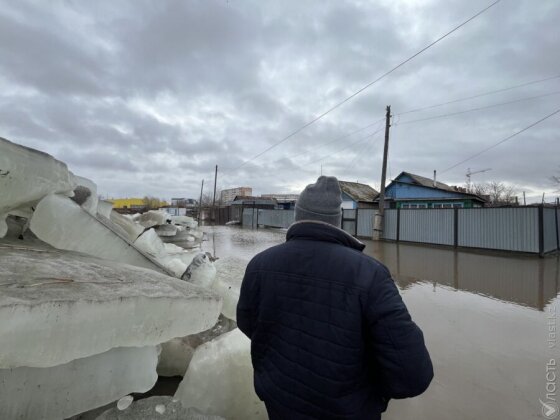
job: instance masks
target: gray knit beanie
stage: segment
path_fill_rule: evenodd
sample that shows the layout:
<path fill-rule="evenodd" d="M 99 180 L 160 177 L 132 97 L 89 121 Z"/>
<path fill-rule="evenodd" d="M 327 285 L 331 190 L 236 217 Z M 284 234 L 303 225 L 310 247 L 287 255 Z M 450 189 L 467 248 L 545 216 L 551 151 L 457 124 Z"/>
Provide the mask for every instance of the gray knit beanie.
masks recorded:
<path fill-rule="evenodd" d="M 336 177 L 320 176 L 315 184 L 308 185 L 301 193 L 295 207 L 295 221 L 308 220 L 325 222 L 337 227 L 341 227 L 341 192 L 338 181 Z"/>

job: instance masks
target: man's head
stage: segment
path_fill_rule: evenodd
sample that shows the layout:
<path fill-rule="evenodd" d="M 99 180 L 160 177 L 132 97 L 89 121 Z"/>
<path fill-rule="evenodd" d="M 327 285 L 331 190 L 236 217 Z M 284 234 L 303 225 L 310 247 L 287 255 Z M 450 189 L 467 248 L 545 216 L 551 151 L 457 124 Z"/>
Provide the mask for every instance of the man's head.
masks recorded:
<path fill-rule="evenodd" d="M 308 185 L 301 193 L 296 203 L 295 212 L 295 220 L 298 221 L 306 220 L 326 222 L 337 227 L 341 226 L 341 192 L 337 178 L 333 177 L 322 176 L 318 178 L 316 183 Z"/>

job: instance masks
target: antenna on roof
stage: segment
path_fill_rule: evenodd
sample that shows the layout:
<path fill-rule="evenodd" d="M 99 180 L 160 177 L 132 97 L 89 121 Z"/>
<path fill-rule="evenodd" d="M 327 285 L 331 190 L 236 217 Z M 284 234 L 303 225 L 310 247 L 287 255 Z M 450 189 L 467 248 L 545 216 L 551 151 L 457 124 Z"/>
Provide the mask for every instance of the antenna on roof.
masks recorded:
<path fill-rule="evenodd" d="M 467 179 L 467 191 L 471 192 L 471 175 L 482 173 L 492 170 L 492 168 L 489 168 L 472 172 L 470 168 L 468 168 L 467 171 L 466 175 Z"/>

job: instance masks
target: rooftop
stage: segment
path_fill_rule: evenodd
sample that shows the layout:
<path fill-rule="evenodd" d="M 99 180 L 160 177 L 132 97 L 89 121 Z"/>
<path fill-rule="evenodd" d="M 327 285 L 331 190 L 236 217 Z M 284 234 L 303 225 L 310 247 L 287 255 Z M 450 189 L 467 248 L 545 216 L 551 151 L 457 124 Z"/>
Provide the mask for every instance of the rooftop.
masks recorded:
<path fill-rule="evenodd" d="M 342 192 L 346 194 L 350 197 L 357 202 L 372 202 L 377 197 L 379 193 L 375 189 L 368 185 L 355 182 L 339 181 L 339 185 Z"/>

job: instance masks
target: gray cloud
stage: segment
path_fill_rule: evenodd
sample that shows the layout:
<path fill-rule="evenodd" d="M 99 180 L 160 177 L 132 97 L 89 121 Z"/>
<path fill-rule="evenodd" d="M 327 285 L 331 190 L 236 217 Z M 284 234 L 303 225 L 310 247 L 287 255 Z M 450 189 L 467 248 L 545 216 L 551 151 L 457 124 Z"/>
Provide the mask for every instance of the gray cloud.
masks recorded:
<path fill-rule="evenodd" d="M 503 2 L 328 116 L 270 152 L 236 170 L 244 162 L 372 80 L 486 5 L 487 1 L 351 1 L 267 2 L 234 0 L 86 2 L 67 0 L 52 2 L 0 0 L 0 136 L 50 153 L 67 162 L 74 172 L 97 181 L 101 192 L 113 195 L 198 196 L 201 178 L 210 184 L 215 164 L 220 166 L 219 186 L 252 185 L 257 193 L 297 191 L 322 172 L 379 186 L 383 134 L 348 147 L 376 127 L 325 146 L 325 143 L 383 118 L 386 104 L 391 104 L 395 115 L 390 147 L 389 176 L 405 170 L 429 176 L 434 169 L 441 171 L 557 109 L 560 95 L 412 124 L 403 122 L 560 90 L 560 79 L 417 113 L 398 116 L 402 111 L 559 74 L 560 64 L 558 49 L 560 6 L 554 1 Z M 492 171 L 475 176 L 477 181 L 496 180 L 511 182 L 535 196 L 554 191 L 548 176 L 558 171 L 560 117 L 555 117 L 475 159 L 440 175 L 441 180 L 455 185 L 465 182 L 465 170 L 492 167 Z"/>

